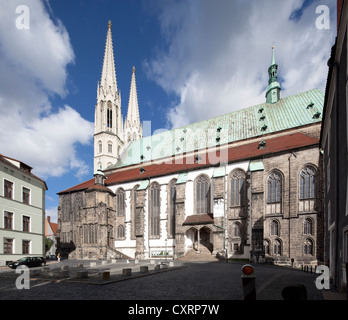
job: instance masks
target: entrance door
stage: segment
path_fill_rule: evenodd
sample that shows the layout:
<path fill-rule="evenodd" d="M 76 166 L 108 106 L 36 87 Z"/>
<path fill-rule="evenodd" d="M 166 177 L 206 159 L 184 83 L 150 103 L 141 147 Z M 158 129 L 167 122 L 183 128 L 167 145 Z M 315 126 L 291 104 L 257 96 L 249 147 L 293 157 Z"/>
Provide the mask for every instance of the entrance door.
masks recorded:
<path fill-rule="evenodd" d="M 213 245 L 211 241 L 211 231 L 209 228 L 205 227 L 201 228 L 199 232 L 200 232 L 200 245 L 204 246 L 210 250 L 212 253 L 213 249 Z"/>

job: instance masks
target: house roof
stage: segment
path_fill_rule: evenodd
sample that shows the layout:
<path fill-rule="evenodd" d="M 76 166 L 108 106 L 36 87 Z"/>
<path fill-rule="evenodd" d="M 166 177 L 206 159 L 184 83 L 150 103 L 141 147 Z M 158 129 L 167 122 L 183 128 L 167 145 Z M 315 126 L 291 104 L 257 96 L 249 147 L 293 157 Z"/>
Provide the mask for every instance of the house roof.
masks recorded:
<path fill-rule="evenodd" d="M 164 162 L 158 163 L 149 162 L 142 164 L 143 171 L 141 172 L 139 165 L 117 170 L 114 172 L 106 175 L 105 186 L 111 186 L 127 182 L 148 180 L 149 179 L 171 174 L 181 173 L 213 166 L 218 166 L 221 160 L 213 150 L 209 152 L 199 152 L 201 160 L 196 162 L 194 156 L 188 156 L 181 161 Z M 265 144 L 264 148 L 259 147 L 260 142 L 257 141 L 236 146 L 230 145 L 226 152 L 227 162 L 233 162 L 258 159 L 277 153 L 300 148 L 318 145 L 319 141 L 317 138 L 311 137 L 301 133 L 290 133 L 287 135 L 266 138 L 262 137 Z M 59 193 L 59 195 L 88 189 L 94 185 L 94 178 Z"/>
<path fill-rule="evenodd" d="M 48 190 L 46 182 L 40 178 L 35 175 L 31 172 L 32 169 L 33 168 L 21 161 L 13 158 L 11 158 L 2 154 L 0 154 L 0 160 L 4 162 L 7 165 L 18 170 L 22 170 L 23 172 L 40 181 L 43 182 L 46 189 L 47 190 Z"/>
<path fill-rule="evenodd" d="M 151 161 L 191 152 L 214 147 L 218 144 L 222 145 L 257 137 L 285 130 L 320 122 L 322 118 L 324 99 L 324 93 L 316 88 L 315 89 L 283 98 L 274 104 L 264 103 L 210 119 L 203 121 L 191 124 L 187 126 L 167 131 L 131 142 L 121 156 L 121 159 L 115 164 L 105 169 L 110 170 L 140 163 L 142 161 Z"/>
<path fill-rule="evenodd" d="M 208 224 L 212 224 L 214 223 L 214 219 L 213 219 L 211 214 L 199 214 L 195 215 L 187 216 L 183 224 L 184 226 L 187 225 L 195 225 Z"/>

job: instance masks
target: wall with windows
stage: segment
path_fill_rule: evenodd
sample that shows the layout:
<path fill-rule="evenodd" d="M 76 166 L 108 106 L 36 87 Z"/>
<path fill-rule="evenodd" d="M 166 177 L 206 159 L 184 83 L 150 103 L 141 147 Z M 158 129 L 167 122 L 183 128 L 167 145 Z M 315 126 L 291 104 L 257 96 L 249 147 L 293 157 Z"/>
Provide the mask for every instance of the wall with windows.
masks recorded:
<path fill-rule="evenodd" d="M 0 258 L 0 264 L 4 264 L 8 261 L 12 261 L 27 255 L 44 256 L 44 232 L 45 188 L 44 183 L 21 169 L 4 162 L 0 161 Z"/>

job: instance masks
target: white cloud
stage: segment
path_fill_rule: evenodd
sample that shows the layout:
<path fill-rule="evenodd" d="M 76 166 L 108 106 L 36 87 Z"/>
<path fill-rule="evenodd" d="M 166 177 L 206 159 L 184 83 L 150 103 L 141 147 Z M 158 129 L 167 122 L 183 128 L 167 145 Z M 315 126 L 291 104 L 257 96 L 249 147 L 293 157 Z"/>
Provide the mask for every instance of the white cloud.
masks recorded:
<path fill-rule="evenodd" d="M 93 135 L 93 124 L 85 120 L 75 110 L 68 106 L 57 110 L 50 104 L 52 95 L 66 96 L 67 66 L 74 62 L 75 57 L 68 34 L 62 23 L 49 15 L 50 8 L 41 1 L 33 0 L 25 1 L 25 5 L 29 8 L 30 29 L 18 29 L 16 23 L 19 16 L 16 12 L 17 6 L 22 5 L 24 1 L 18 0 L 0 0 L 0 118 L 0 152 L 8 156 L 20 159 L 34 168 L 34 172 L 42 178 L 58 177 L 70 170 L 76 171 L 76 176 L 81 177 L 89 172 L 85 162 L 79 158 L 76 149 L 78 144 L 86 145 L 90 143 Z"/>
<path fill-rule="evenodd" d="M 161 14 L 159 18 L 163 37 L 168 45 L 166 49 L 157 52 L 157 56 L 145 63 L 149 77 L 154 80 L 168 92 L 176 94 L 179 98 L 179 103 L 167 113 L 168 127 L 177 127 L 264 102 L 268 78 L 267 70 L 271 61 L 271 48 L 274 43 L 279 73 L 282 83 L 282 97 L 315 88 L 324 90 L 327 76 L 327 62 L 335 35 L 335 0 L 326 1 L 332 12 L 331 30 L 318 30 L 315 24 L 317 16 L 314 9 L 321 3 L 315 1 L 299 11 L 302 15 L 294 15 L 295 11 L 301 9 L 304 1 L 298 0 L 276 1 L 278 0 L 248 1 L 201 0 L 199 1 L 158 1 Z"/>

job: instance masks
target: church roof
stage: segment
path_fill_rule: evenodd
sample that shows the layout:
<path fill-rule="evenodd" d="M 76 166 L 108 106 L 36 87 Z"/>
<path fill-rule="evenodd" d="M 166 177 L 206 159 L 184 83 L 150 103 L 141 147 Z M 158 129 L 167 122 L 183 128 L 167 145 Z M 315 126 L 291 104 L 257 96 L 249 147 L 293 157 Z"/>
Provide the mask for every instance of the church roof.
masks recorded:
<path fill-rule="evenodd" d="M 202 149 L 212 148 L 219 144 L 222 145 L 257 137 L 297 127 L 299 127 L 321 122 L 323 109 L 324 97 L 324 93 L 316 88 L 315 89 L 283 98 L 274 104 L 264 103 L 210 119 L 191 124 L 186 126 L 143 138 L 132 142 L 122 154 L 121 159 L 114 165 L 107 168 L 109 170 L 127 166 L 137 164 L 143 161 L 151 161 L 178 155 Z"/>
<path fill-rule="evenodd" d="M 197 162 L 187 156 L 182 163 L 175 163 L 175 161 L 171 163 L 144 163 L 143 167 L 137 166 L 132 166 L 128 168 L 120 169 L 112 173 L 106 174 L 107 178 L 105 182 L 106 187 L 128 182 L 143 181 L 162 176 L 172 174 L 178 174 L 190 171 L 219 165 L 219 160 L 214 155 L 216 150 L 205 153 L 199 153 L 202 160 Z M 277 137 L 264 137 L 263 141 L 265 144 L 263 148 L 260 148 L 260 141 L 252 142 L 236 146 L 233 145 L 229 146 L 227 154 L 228 162 L 233 162 L 257 159 L 262 159 L 263 157 L 290 150 L 311 146 L 318 145 L 319 141 L 317 138 L 311 137 L 301 133 L 289 133 L 288 135 L 284 135 Z M 92 179 L 59 193 L 59 195 L 73 192 L 82 191 L 94 186 L 95 179 Z"/>

